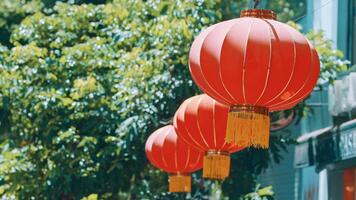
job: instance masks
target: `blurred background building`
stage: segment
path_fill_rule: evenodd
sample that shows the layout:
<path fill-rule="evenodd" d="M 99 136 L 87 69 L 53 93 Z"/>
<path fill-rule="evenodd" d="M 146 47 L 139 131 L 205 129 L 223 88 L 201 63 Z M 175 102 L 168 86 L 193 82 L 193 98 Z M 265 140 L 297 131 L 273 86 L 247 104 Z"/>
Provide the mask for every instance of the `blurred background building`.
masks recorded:
<path fill-rule="evenodd" d="M 338 79 L 332 86 L 324 84 L 322 89 L 315 89 L 307 103 L 312 107 L 314 113 L 304 118 L 298 123 L 293 123 L 283 131 L 274 132 L 273 134 L 290 134 L 297 139 L 298 145 L 290 147 L 281 163 L 268 169 L 260 178 L 261 185 L 272 185 L 276 195 L 277 200 L 293 199 L 298 200 L 355 200 L 356 171 L 356 72 L 352 66 L 348 73 L 340 74 Z M 322 30 L 327 37 L 333 41 L 333 46 L 341 50 L 349 61 L 351 67 L 356 61 L 356 0 L 307 0 L 307 8 L 305 13 L 297 22 L 303 26 L 303 31 L 316 30 Z"/>

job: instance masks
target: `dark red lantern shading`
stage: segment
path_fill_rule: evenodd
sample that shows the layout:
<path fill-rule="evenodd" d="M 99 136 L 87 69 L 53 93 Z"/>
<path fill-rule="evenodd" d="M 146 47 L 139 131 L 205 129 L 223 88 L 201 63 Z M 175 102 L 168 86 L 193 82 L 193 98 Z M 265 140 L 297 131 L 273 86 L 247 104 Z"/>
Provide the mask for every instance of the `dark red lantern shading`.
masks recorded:
<path fill-rule="evenodd" d="M 160 128 L 150 135 L 146 142 L 145 151 L 146 151 L 146 155 L 151 164 L 160 169 L 170 174 L 169 179 L 169 192 L 191 192 L 191 180 L 190 173 L 198 170 L 202 168 L 202 160 L 203 156 L 202 153 L 190 147 L 177 137 L 174 127 L 171 125 L 167 125 L 167 126 Z"/>
<path fill-rule="evenodd" d="M 268 148 L 269 144 L 269 131 L 270 125 L 269 112 L 288 109 L 293 107 L 309 95 L 313 89 L 318 79 L 320 68 L 320 62 L 317 52 L 306 38 L 296 30 L 288 25 L 275 20 L 276 16 L 272 11 L 254 9 L 242 11 L 241 18 L 225 21 L 209 27 L 198 35 L 191 47 L 189 62 L 191 74 L 196 84 L 207 94 L 217 100 L 230 106 L 226 141 L 244 145 Z"/>
<path fill-rule="evenodd" d="M 232 153 L 243 149 L 244 147 L 233 144 L 229 144 L 225 141 L 226 125 L 229 109 L 229 107 L 216 101 L 207 95 L 203 94 L 203 95 L 194 96 L 184 101 L 175 114 L 173 123 L 179 138 L 183 140 L 188 144 L 205 153 L 203 164 L 203 178 L 222 179 L 228 177 L 230 169 L 230 153 Z"/>

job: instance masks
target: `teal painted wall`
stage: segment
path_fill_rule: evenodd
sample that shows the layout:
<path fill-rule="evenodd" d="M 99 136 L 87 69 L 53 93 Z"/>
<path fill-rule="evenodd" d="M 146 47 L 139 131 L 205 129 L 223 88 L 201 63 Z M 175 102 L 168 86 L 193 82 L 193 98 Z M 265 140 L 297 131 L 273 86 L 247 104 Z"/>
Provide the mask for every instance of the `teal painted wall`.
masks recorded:
<path fill-rule="evenodd" d="M 297 169 L 294 169 L 294 147 L 295 146 L 291 145 L 287 148 L 287 152 L 283 154 L 283 160 L 278 164 L 274 164 L 269 168 L 267 169 L 265 173 L 260 176 L 258 180 L 262 187 L 272 185 L 276 200 L 291 200 L 295 199 L 295 194 L 297 194 L 298 189 L 295 184 L 297 183 L 295 181 L 296 177 Z M 300 124 L 296 125 L 294 124 L 289 125 L 286 132 L 292 133 L 292 137 L 296 139 L 298 133 L 300 133 Z M 275 132 L 271 134 L 284 134 L 281 132 Z"/>
<path fill-rule="evenodd" d="M 349 37 L 350 25 L 352 19 L 351 18 L 349 14 L 352 9 L 351 2 L 353 0 L 342 0 L 338 2 L 338 8 L 337 31 L 338 34 L 336 44 L 337 44 L 337 48 L 344 52 L 347 59 L 351 59 L 351 57 L 349 53 L 350 42 L 351 42 Z"/>

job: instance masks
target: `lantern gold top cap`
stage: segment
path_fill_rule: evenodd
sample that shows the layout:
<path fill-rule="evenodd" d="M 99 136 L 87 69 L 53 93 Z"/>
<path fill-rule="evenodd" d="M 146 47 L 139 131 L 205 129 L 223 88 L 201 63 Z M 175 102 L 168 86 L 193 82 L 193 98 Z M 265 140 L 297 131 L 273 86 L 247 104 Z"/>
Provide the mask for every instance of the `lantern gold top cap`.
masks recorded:
<path fill-rule="evenodd" d="M 247 10 L 242 10 L 240 14 L 240 17 L 251 17 L 267 19 L 271 19 L 276 20 L 277 15 L 276 14 L 276 13 L 271 10 L 259 9 L 249 9 Z"/>

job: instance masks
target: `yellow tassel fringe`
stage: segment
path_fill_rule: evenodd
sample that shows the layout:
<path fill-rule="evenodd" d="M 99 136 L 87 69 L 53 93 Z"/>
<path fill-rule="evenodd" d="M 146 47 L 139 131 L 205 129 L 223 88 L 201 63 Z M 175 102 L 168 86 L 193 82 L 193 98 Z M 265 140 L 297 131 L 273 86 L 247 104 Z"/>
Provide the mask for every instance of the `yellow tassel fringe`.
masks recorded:
<path fill-rule="evenodd" d="M 265 149 L 269 147 L 270 123 L 270 119 L 268 111 L 264 110 L 265 113 L 256 112 L 254 107 L 249 107 L 250 110 L 246 110 L 246 106 L 244 109 L 237 110 L 231 109 L 228 115 L 227 128 L 226 139 L 225 137 L 226 142 L 248 147 L 251 146 Z"/>
<path fill-rule="evenodd" d="M 209 152 L 204 156 L 203 165 L 203 178 L 214 179 L 222 180 L 229 176 L 230 170 L 230 157 L 228 153 L 222 152 Z"/>
<path fill-rule="evenodd" d="M 180 192 L 187 192 L 187 193 L 191 192 L 191 177 L 192 176 L 188 175 L 179 174 L 169 175 L 169 192 L 175 193 Z"/>

